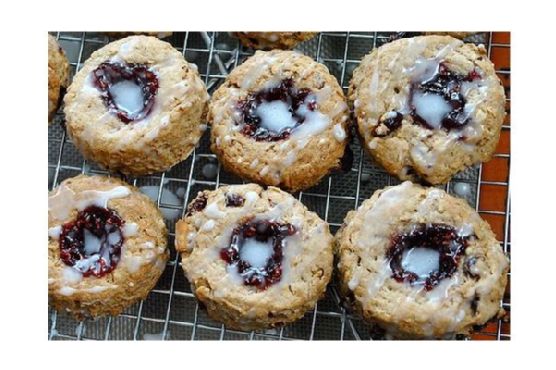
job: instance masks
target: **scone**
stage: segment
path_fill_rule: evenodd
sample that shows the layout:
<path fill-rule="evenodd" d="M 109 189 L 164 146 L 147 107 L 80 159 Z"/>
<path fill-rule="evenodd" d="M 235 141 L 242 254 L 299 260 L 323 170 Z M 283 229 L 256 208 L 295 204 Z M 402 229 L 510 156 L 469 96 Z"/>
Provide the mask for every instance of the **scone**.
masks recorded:
<path fill-rule="evenodd" d="M 441 189 L 421 187 L 408 181 L 400 185 L 378 190 L 355 211 L 350 211 L 336 237 L 336 246 L 339 259 L 338 267 L 342 293 L 363 318 L 383 329 L 390 338 L 451 338 L 458 334 L 468 335 L 476 325 L 483 325 L 489 320 L 503 314 L 500 304 L 507 283 L 508 261 L 489 226 L 464 200 L 452 197 Z"/>
<path fill-rule="evenodd" d="M 211 127 L 211 149 L 218 157 L 223 166 L 229 171 L 248 180 L 262 184 L 277 186 L 292 191 L 304 189 L 314 185 L 331 170 L 338 168 L 349 138 L 349 112 L 341 87 L 325 66 L 297 52 L 275 50 L 268 52 L 260 51 L 232 71 L 223 84 L 214 93 L 210 103 L 208 120 Z"/>
<path fill-rule="evenodd" d="M 453 175 L 471 165 L 489 160 L 496 148 L 505 114 L 505 99 L 504 90 L 484 47 L 466 43 L 448 36 L 421 36 L 397 40 L 379 47 L 366 56 L 354 72 L 350 85 L 349 98 L 353 105 L 362 144 L 373 158 L 391 174 L 403 180 L 423 180 L 431 184 L 447 183 Z"/>
<path fill-rule="evenodd" d="M 50 123 L 60 104 L 61 98 L 69 84 L 70 72 L 70 66 L 66 56 L 63 50 L 58 43 L 56 39 L 52 35 L 48 34 L 48 121 Z"/>
<path fill-rule="evenodd" d="M 166 170 L 190 155 L 206 128 L 205 117 L 208 95 L 204 84 L 199 76 L 196 66 L 185 61 L 183 55 L 169 44 L 154 37 L 142 36 L 132 36 L 111 43 L 94 52 L 74 78 L 65 97 L 66 126 L 73 141 L 87 159 L 94 161 L 111 171 L 132 175 L 142 175 Z"/>
<path fill-rule="evenodd" d="M 48 197 L 48 280 L 49 304 L 58 310 L 66 311 L 77 319 L 119 314 L 127 307 L 144 298 L 155 285 L 164 270 L 168 257 L 166 228 L 160 212 L 149 198 L 133 187 L 113 178 L 81 175 L 64 181 Z"/>
<path fill-rule="evenodd" d="M 189 206 L 187 215 L 176 224 L 176 250 L 181 253 L 183 269 L 195 295 L 206 307 L 210 317 L 225 324 L 229 329 L 250 330 L 273 327 L 294 321 L 302 317 L 306 311 L 312 308 L 324 293 L 332 272 L 332 237 L 326 223 L 289 194 L 271 186 L 266 190 L 255 184 L 223 186 L 217 190 L 200 192 Z"/>
<path fill-rule="evenodd" d="M 245 47 L 262 50 L 281 49 L 292 49 L 300 43 L 313 38 L 318 32 L 233 32 L 232 35 L 238 38 Z"/>

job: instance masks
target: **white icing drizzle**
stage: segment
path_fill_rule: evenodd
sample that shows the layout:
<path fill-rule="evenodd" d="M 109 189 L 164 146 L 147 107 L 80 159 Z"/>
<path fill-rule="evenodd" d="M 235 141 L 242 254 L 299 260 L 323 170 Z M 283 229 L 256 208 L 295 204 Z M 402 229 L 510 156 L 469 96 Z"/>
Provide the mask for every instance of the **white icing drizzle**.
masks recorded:
<path fill-rule="evenodd" d="M 102 244 L 102 240 L 91 233 L 88 229 L 84 229 L 84 250 L 87 255 L 98 254 L 100 250 Z"/>
<path fill-rule="evenodd" d="M 57 220 L 62 221 L 66 220 L 73 209 L 82 210 L 89 206 L 96 205 L 96 206 L 106 208 L 109 200 L 128 196 L 131 192 L 126 186 L 117 186 L 109 190 L 105 191 L 88 190 L 76 193 L 66 185 L 62 183 L 54 194 L 49 197 L 49 212 L 52 217 Z"/>
<path fill-rule="evenodd" d="M 269 166 L 264 166 L 260 171 L 260 173 L 259 171 L 260 176 L 265 176 L 269 171 Z"/>
<path fill-rule="evenodd" d="M 215 224 L 215 221 L 211 219 L 209 220 L 201 226 L 200 231 L 210 231 L 214 228 Z"/>
<path fill-rule="evenodd" d="M 59 238 L 61 231 L 61 225 L 59 225 L 49 228 L 48 232 L 48 236 L 55 239 L 59 239 Z"/>
<path fill-rule="evenodd" d="M 78 283 L 82 281 L 83 278 L 83 274 L 79 271 L 71 267 L 67 266 L 65 266 L 62 271 L 62 281 L 67 284 L 73 285 Z"/>
<path fill-rule="evenodd" d="M 426 295 L 429 302 L 434 303 L 438 303 L 448 298 L 449 294 L 449 290 L 454 286 L 458 285 L 460 282 L 460 273 L 456 272 L 450 279 L 444 279 L 436 286 L 430 291 Z"/>
<path fill-rule="evenodd" d="M 128 80 L 123 80 L 115 84 L 110 87 L 109 90 L 112 96 L 114 102 L 119 109 L 129 114 L 135 114 L 141 111 L 144 106 L 144 101 L 142 89 L 138 84 Z"/>
<path fill-rule="evenodd" d="M 126 57 L 134 51 L 136 46 L 138 42 L 138 38 L 132 38 L 126 42 L 121 45 L 118 54 L 123 57 Z"/>
<path fill-rule="evenodd" d="M 259 194 L 253 191 L 249 191 L 245 193 L 245 198 L 247 202 L 247 204 L 251 204 L 255 202 L 259 199 Z"/>
<path fill-rule="evenodd" d="M 189 232 L 187 235 L 186 240 L 186 244 L 187 248 L 189 251 L 193 250 L 194 243 L 195 237 L 196 239 L 197 233 L 195 232 Z"/>
<path fill-rule="evenodd" d="M 415 107 L 415 112 L 429 124 L 434 129 L 440 129 L 443 118 L 453 109 L 444 98 L 437 94 L 423 93 L 419 91 L 415 91 L 413 98 L 413 103 Z"/>
<path fill-rule="evenodd" d="M 274 100 L 276 101 L 263 102 L 255 109 L 255 113 L 260 119 L 260 126 L 279 134 L 283 129 L 294 127 L 297 123 L 293 116 L 289 106 L 287 103 L 280 100 Z"/>
<path fill-rule="evenodd" d="M 413 272 L 421 279 L 426 279 L 430 273 L 439 269 L 439 253 L 437 250 L 429 248 L 412 248 L 404 251 L 402 255 L 402 260 L 401 265 L 404 270 Z"/>
<path fill-rule="evenodd" d="M 143 265 L 148 264 L 152 264 L 156 260 L 158 264 L 159 260 L 162 264 L 163 260 L 158 257 L 164 252 L 164 248 L 159 247 L 155 249 L 147 251 L 144 255 L 137 256 L 129 253 L 129 252 L 123 255 L 121 263 L 122 263 L 130 273 L 134 273 L 138 271 Z"/>
<path fill-rule="evenodd" d="M 349 289 L 353 291 L 359 284 L 360 280 L 360 279 L 359 275 L 356 275 L 354 274 L 348 283 L 348 285 Z"/>
<path fill-rule="evenodd" d="M 268 260 L 273 254 L 273 246 L 272 239 L 266 242 L 260 242 L 253 238 L 246 238 L 240 252 L 240 258 L 245 261 L 249 263 L 252 267 L 257 268 L 261 268 L 265 267 Z"/>
<path fill-rule="evenodd" d="M 312 101 L 318 101 L 315 95 L 312 94 L 307 97 L 302 105 L 298 108 L 297 113 L 305 119 L 303 124 L 297 127 L 292 133 L 291 137 L 297 140 L 305 139 L 319 134 L 327 128 L 330 122 L 330 120 L 328 116 L 321 113 L 317 110 L 313 111 L 309 110 L 308 103 Z"/>
<path fill-rule="evenodd" d="M 249 70 L 244 76 L 240 84 L 241 88 L 247 90 L 251 88 L 253 84 L 257 81 L 259 77 L 263 75 L 274 63 L 278 59 L 275 57 L 268 53 L 256 53 L 254 57 L 258 58 L 258 63 L 253 65 L 255 66 Z"/>
<path fill-rule="evenodd" d="M 472 224 L 466 223 L 457 229 L 457 235 L 463 237 L 470 236 L 474 234 L 474 228 Z"/>
<path fill-rule="evenodd" d="M 63 286 L 58 290 L 59 294 L 66 296 L 71 296 L 77 290 L 73 288 L 68 286 Z"/>
<path fill-rule="evenodd" d="M 207 217 L 211 218 L 218 219 L 226 217 L 226 213 L 220 210 L 217 203 L 209 203 L 205 208 L 204 213 Z"/>
<path fill-rule="evenodd" d="M 375 275 L 367 285 L 366 293 L 368 298 L 372 298 L 381 290 L 385 283 L 391 276 L 391 270 L 389 266 L 389 261 L 384 259 L 379 265 L 379 268 Z"/>
<path fill-rule="evenodd" d="M 130 237 L 137 235 L 138 229 L 138 224 L 130 222 L 128 224 L 127 222 L 123 225 L 122 232 L 123 236 L 127 238 Z"/>
<path fill-rule="evenodd" d="M 333 128 L 333 134 L 337 141 L 338 140 L 340 142 L 344 141 L 347 136 L 347 135 L 342 125 L 340 124 L 336 124 Z"/>

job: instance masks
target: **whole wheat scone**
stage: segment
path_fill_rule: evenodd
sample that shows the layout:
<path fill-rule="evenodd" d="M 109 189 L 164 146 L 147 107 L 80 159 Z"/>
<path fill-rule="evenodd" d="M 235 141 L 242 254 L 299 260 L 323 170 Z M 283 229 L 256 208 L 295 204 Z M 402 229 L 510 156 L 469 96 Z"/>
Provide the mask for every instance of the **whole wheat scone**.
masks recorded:
<path fill-rule="evenodd" d="M 241 177 L 260 184 L 277 186 L 292 191 L 304 189 L 314 185 L 331 170 L 339 168 L 348 140 L 349 111 L 341 87 L 325 66 L 297 52 L 273 50 L 269 52 L 259 51 L 231 72 L 224 83 L 214 93 L 210 102 L 208 120 L 211 127 L 211 148 L 225 168 Z"/>
<path fill-rule="evenodd" d="M 63 93 L 69 84 L 70 74 L 70 66 L 66 56 L 63 50 L 56 40 L 57 39 L 48 33 L 48 121 L 50 123 L 60 104 Z"/>
<path fill-rule="evenodd" d="M 144 298 L 156 284 L 164 269 L 168 258 L 167 231 L 161 214 L 153 202 L 134 187 L 111 177 L 79 175 L 64 181 L 49 194 L 48 229 L 48 280 L 49 304 L 56 309 L 65 311 L 80 320 L 85 318 L 119 314 L 127 307 Z"/>
<path fill-rule="evenodd" d="M 142 36 L 133 36 L 113 42 L 94 52 L 74 78 L 64 100 L 68 133 L 85 157 L 96 162 L 109 170 L 131 175 L 142 175 L 165 170 L 188 157 L 198 142 L 206 127 L 204 122 L 208 97 L 205 86 L 200 78 L 195 65 L 187 62 L 181 53 L 169 44 L 154 37 Z"/>
<path fill-rule="evenodd" d="M 214 191 L 202 191 L 190 204 L 186 216 L 176 224 L 176 250 L 181 253 L 183 269 L 195 295 L 206 307 L 210 316 L 230 328 L 245 330 L 251 330 L 278 326 L 301 318 L 307 310 L 312 309 L 324 292 L 331 276 L 333 256 L 332 247 L 333 240 L 326 223 L 289 194 L 273 186 L 265 190 L 256 184 L 224 186 Z"/>
<path fill-rule="evenodd" d="M 383 329 L 388 336 L 395 338 L 450 338 L 458 334 L 469 334 L 476 325 L 483 325 L 489 320 L 504 313 L 500 306 L 507 282 L 508 261 L 489 226 L 464 200 L 450 196 L 444 190 L 422 187 L 407 181 L 400 185 L 378 190 L 355 211 L 349 212 L 335 239 L 342 293 L 363 318 Z"/>
<path fill-rule="evenodd" d="M 127 36 L 140 35 L 151 36 L 156 37 L 161 39 L 166 38 L 172 36 L 173 32 L 169 31 L 104 31 L 102 33 L 109 37 L 116 38 L 129 37 Z"/>
<path fill-rule="evenodd" d="M 374 159 L 390 173 L 402 179 L 415 181 L 420 178 L 431 184 L 445 183 L 456 173 L 471 165 L 489 160 L 495 150 L 505 115 L 505 99 L 504 90 L 484 47 L 466 43 L 448 36 L 422 36 L 393 41 L 372 51 L 354 71 L 350 86 L 349 99 L 353 105 L 362 144 Z"/>
<path fill-rule="evenodd" d="M 233 36 L 237 37 L 244 46 L 250 48 L 261 50 L 282 49 L 292 49 L 300 43 L 310 39 L 317 35 L 317 32 L 232 32 Z"/>

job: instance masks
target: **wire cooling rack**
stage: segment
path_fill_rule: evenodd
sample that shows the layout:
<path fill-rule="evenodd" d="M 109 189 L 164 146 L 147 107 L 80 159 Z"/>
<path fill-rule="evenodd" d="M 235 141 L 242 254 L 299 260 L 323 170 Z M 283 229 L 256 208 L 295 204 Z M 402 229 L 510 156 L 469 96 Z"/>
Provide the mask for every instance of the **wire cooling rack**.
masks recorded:
<path fill-rule="evenodd" d="M 357 340 L 374 339 L 370 326 L 342 307 L 335 280 L 330 283 L 325 297 L 298 322 L 277 329 L 249 332 L 230 330 L 210 319 L 195 299 L 181 269 L 179 255 L 173 250 L 175 220 L 182 215 L 187 204 L 200 190 L 217 188 L 222 185 L 244 183 L 241 179 L 221 169 L 214 154 L 209 151 L 209 135 L 205 134 L 197 148 L 188 159 L 164 173 L 127 180 L 154 198 L 164 214 L 169 232 L 170 259 L 164 272 L 157 285 L 145 300 L 127 309 L 119 316 L 79 322 L 65 314 L 49 308 L 48 316 L 49 324 L 48 339 L 53 340 L 126 340 L 197 340 L 201 339 L 226 340 L 277 340 L 300 339 Z M 490 162 L 470 168 L 457 175 L 444 187 L 448 192 L 464 198 L 490 223 L 505 252 L 510 253 L 509 138 L 510 128 L 508 115 L 497 152 Z M 361 148 L 357 139 L 349 143 L 354 153 L 354 164 L 349 172 L 327 176 L 316 187 L 295 194 L 307 207 L 329 223 L 332 233 L 336 232 L 348 211 L 356 208 L 377 189 L 400 182 L 373 163 Z M 254 52 L 242 47 L 238 41 L 225 32 L 185 32 L 172 34 L 167 40 L 189 60 L 197 65 L 210 93 L 221 83 L 229 72 Z M 353 70 L 369 51 L 387 42 L 398 34 L 391 32 L 322 32 L 313 39 L 299 45 L 296 49 L 325 64 L 336 77 L 346 92 Z M 58 113 L 48 132 L 48 185 L 51 190 L 65 179 L 82 173 L 95 174 L 109 174 L 95 164 L 85 161 L 66 134 L 63 125 L 63 113 Z M 72 66 L 72 75 L 81 67 L 90 54 L 112 40 L 100 33 L 62 32 L 55 33 Z M 506 89 L 508 113 L 510 102 L 509 33 L 494 33 L 478 34 L 468 41 L 485 44 Z M 508 313 L 503 319 L 490 323 L 470 338 L 504 340 L 510 338 L 510 297 L 508 284 L 507 292 L 501 304 Z"/>

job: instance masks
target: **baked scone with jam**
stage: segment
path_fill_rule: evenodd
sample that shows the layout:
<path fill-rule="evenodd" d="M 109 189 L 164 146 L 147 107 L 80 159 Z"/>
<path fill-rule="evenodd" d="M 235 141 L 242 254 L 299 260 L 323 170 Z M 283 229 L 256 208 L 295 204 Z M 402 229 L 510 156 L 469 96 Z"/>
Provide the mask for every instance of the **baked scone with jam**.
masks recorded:
<path fill-rule="evenodd" d="M 420 36 L 401 39 L 388 43 L 372 51 L 355 70 L 350 84 L 349 97 L 353 107 L 362 144 L 372 157 L 390 173 L 404 180 L 418 181 L 423 180 L 431 184 L 447 183 L 453 175 L 469 166 L 489 160 L 494 152 L 499 139 L 501 127 L 505 116 L 505 99 L 504 90 L 484 47 L 466 43 L 448 36 Z"/>
<path fill-rule="evenodd" d="M 317 32 L 233 32 L 232 35 L 238 38 L 242 44 L 246 47 L 259 50 L 263 50 L 282 49 L 287 50 L 292 49 L 300 43 L 311 39 L 317 35 Z"/>
<path fill-rule="evenodd" d="M 506 288 L 509 262 L 488 224 L 462 199 L 454 198 L 441 189 L 422 187 L 407 181 L 399 185 L 378 190 L 356 210 L 349 212 L 335 240 L 339 261 L 338 265 L 341 290 L 347 300 L 362 317 L 384 331 L 387 337 L 407 339 L 434 338 L 453 338 L 456 334 L 468 335 L 474 327 L 484 325 L 488 320 L 502 316 L 504 312 L 500 304 Z"/>
<path fill-rule="evenodd" d="M 292 191 L 304 189 L 314 185 L 332 170 L 341 167 L 341 161 L 349 139 L 349 110 L 341 87 L 325 66 L 297 52 L 273 50 L 269 52 L 259 51 L 231 72 L 224 83 L 214 93 L 210 102 L 208 120 L 211 127 L 211 149 L 218 157 L 223 166 L 229 171 L 245 179 L 262 184 L 276 186 Z"/>
<path fill-rule="evenodd" d="M 206 128 L 205 119 L 208 96 L 205 85 L 200 78 L 196 66 L 187 62 L 182 54 L 169 44 L 154 37 L 142 36 L 131 36 L 111 43 L 94 52 L 74 78 L 64 99 L 67 130 L 74 143 L 86 158 L 96 162 L 110 171 L 136 176 L 163 171 L 188 157 L 195 147 Z"/>
<path fill-rule="evenodd" d="M 183 269 L 195 295 L 206 307 L 210 317 L 233 329 L 250 330 L 274 327 L 300 319 L 306 312 L 314 307 L 317 301 L 324 293 L 331 276 L 333 259 L 332 244 L 333 240 L 326 223 L 289 194 L 273 186 L 265 190 L 256 184 L 224 186 L 214 191 L 202 191 L 189 205 L 187 215 L 176 224 L 176 250 L 181 253 Z"/>
<path fill-rule="evenodd" d="M 118 315 L 127 307 L 145 298 L 157 282 L 165 268 L 169 253 L 167 247 L 167 231 L 161 214 L 153 202 L 136 188 L 116 179 L 100 176 L 79 175 L 65 180 L 48 195 L 48 282 L 49 304 L 58 310 L 67 312 L 79 320 L 107 315 Z"/>
<path fill-rule="evenodd" d="M 48 34 L 48 121 L 50 123 L 54 115 L 58 109 L 63 95 L 69 84 L 70 74 L 70 66 L 65 53 L 53 35 Z"/>

